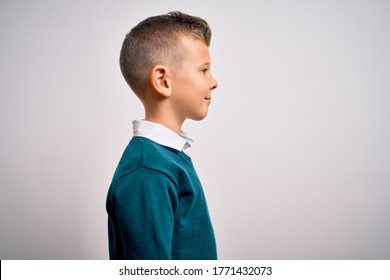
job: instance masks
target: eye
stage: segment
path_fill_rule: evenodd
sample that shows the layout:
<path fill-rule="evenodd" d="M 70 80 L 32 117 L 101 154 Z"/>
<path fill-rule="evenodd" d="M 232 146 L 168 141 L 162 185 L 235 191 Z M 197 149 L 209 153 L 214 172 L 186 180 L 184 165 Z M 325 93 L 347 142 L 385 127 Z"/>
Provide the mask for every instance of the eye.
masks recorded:
<path fill-rule="evenodd" d="M 201 71 L 204 73 L 205 73 L 210 69 L 206 68 L 203 68 Z"/>

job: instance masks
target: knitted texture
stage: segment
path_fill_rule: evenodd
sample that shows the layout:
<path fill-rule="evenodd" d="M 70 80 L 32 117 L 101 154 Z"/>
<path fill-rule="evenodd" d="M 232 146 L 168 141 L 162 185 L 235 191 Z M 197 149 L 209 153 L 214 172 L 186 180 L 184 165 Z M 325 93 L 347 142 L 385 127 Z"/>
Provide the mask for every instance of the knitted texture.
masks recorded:
<path fill-rule="evenodd" d="M 108 192 L 106 204 L 108 216 L 108 227 L 110 259 L 217 259 L 216 243 L 204 193 L 200 182 L 190 157 L 183 152 L 164 146 L 142 137 L 133 137 L 123 154 L 116 170 Z"/>

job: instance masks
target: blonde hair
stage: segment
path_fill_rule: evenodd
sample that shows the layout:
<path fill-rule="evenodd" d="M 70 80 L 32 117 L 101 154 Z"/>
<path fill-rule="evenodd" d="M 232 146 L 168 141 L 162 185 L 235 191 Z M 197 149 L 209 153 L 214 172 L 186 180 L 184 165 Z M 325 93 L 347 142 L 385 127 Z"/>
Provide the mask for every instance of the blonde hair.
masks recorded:
<path fill-rule="evenodd" d="M 175 11 L 166 14 L 150 17 L 142 21 L 132 29 L 126 36 L 123 42 L 120 57 L 120 63 L 121 71 L 127 83 L 138 97 L 141 97 L 147 82 L 147 78 L 150 71 L 154 66 L 160 64 L 177 63 L 181 61 L 185 53 L 181 40 L 181 36 L 187 36 L 204 41 L 207 46 L 210 46 L 211 34 L 211 30 L 207 22 L 201 18 L 182 13 L 183 12 Z"/>

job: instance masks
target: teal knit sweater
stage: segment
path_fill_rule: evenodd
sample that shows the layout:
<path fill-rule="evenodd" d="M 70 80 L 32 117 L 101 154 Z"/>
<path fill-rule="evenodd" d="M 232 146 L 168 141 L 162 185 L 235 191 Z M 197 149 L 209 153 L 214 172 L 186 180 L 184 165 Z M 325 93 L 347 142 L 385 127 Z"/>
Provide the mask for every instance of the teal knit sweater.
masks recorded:
<path fill-rule="evenodd" d="M 119 163 L 108 192 L 106 204 L 108 217 L 109 253 L 111 259 L 217 259 L 215 238 L 203 190 L 191 160 L 185 153 L 159 144 L 142 137 L 133 137 L 125 151 Z"/>

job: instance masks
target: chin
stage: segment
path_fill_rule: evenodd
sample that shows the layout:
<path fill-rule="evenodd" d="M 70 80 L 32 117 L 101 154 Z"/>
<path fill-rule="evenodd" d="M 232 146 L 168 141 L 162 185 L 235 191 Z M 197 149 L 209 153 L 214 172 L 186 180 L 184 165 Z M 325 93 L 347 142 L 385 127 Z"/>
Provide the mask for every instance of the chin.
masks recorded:
<path fill-rule="evenodd" d="M 206 112 L 205 114 L 194 116 L 189 119 L 191 119 L 195 121 L 200 121 L 204 119 L 206 119 L 204 118 L 208 115 L 207 114 Z"/>

